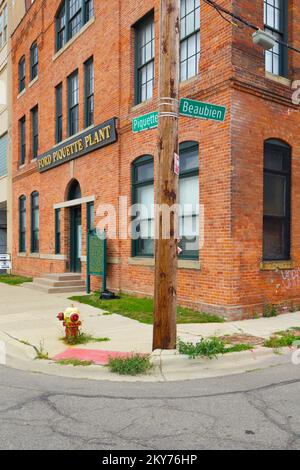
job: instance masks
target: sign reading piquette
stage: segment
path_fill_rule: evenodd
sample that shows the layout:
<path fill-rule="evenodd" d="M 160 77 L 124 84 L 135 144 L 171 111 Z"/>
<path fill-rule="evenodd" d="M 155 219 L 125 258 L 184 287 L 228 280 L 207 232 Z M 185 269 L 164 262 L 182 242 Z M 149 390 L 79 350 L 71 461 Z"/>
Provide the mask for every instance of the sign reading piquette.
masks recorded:
<path fill-rule="evenodd" d="M 114 118 L 106 122 L 84 132 L 55 147 L 50 151 L 39 156 L 37 162 L 39 172 L 44 172 L 69 161 L 85 155 L 97 149 L 104 147 L 117 141 L 116 120 Z"/>

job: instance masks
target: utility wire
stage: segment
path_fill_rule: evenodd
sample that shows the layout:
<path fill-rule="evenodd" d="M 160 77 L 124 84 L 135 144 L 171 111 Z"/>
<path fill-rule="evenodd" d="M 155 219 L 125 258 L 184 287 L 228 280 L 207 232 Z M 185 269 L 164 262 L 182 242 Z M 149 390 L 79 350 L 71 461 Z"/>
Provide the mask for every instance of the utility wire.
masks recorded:
<path fill-rule="evenodd" d="M 258 31 L 260 28 L 241 17 L 233 13 L 227 9 L 223 7 L 218 4 L 213 0 L 203 0 L 205 3 L 215 9 L 222 17 L 224 20 L 229 21 L 225 18 L 224 18 L 223 14 L 227 15 L 253 30 Z M 278 39 L 277 39 L 273 36 L 275 42 L 285 47 L 290 50 L 291 50 L 300 54 L 300 50 L 297 48 L 285 42 Z M 237 24 L 231 21 L 230 22 L 230 23 L 236 26 L 238 26 Z"/>

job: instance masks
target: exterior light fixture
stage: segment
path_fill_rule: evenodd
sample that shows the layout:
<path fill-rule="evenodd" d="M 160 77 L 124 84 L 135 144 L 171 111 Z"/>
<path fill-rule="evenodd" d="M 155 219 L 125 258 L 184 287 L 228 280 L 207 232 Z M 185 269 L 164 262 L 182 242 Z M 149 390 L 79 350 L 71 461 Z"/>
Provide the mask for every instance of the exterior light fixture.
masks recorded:
<path fill-rule="evenodd" d="M 272 49 L 275 45 L 276 41 L 273 35 L 271 33 L 258 29 L 253 35 L 253 41 L 255 45 L 261 46 L 264 50 L 268 50 Z"/>

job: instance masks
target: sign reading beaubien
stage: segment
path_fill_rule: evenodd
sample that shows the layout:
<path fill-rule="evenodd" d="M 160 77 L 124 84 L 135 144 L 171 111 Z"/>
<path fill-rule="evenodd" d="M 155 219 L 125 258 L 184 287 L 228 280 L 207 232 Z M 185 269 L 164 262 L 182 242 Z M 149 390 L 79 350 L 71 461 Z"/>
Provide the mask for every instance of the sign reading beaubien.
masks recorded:
<path fill-rule="evenodd" d="M 110 120 L 78 135 L 55 147 L 50 151 L 39 156 L 37 162 L 39 172 L 44 172 L 69 161 L 85 155 L 97 149 L 104 147 L 117 141 L 116 120 L 114 118 Z"/>
<path fill-rule="evenodd" d="M 226 107 L 222 106 L 215 105 L 210 103 L 191 100 L 183 97 L 180 101 L 180 108 L 179 113 L 181 115 L 193 118 L 213 120 L 213 121 L 224 122 L 226 115 Z"/>

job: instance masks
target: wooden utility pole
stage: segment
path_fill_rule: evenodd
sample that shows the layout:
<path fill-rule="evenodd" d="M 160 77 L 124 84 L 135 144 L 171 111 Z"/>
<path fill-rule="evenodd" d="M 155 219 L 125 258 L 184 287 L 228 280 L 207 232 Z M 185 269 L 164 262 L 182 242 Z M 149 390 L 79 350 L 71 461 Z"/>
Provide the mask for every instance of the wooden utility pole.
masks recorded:
<path fill-rule="evenodd" d="M 179 89 L 179 53 L 180 41 L 179 32 L 180 28 L 179 7 L 180 0 L 161 0 L 160 21 L 160 53 L 159 102 L 159 123 L 156 202 L 158 207 L 156 214 L 155 278 L 155 298 L 154 321 L 153 349 L 176 349 L 177 272 L 177 211 L 170 211 L 170 220 L 166 220 L 159 208 L 166 206 L 171 207 L 177 204 L 178 186 L 178 176 L 175 172 L 174 167 L 176 157 L 179 151 L 178 144 L 178 111 Z"/>

